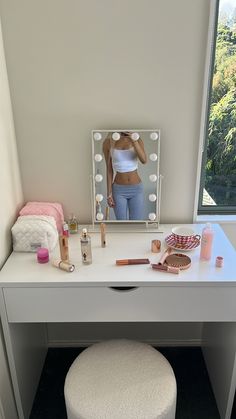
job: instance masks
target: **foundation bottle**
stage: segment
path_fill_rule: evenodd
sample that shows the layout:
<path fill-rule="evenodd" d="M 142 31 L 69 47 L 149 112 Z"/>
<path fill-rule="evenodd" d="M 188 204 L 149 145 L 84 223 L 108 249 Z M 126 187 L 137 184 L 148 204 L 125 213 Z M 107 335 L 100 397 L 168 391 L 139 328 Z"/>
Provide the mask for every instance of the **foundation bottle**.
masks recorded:
<path fill-rule="evenodd" d="M 64 235 L 60 235 L 59 237 L 60 255 L 62 261 L 69 261 L 69 254 L 68 241 L 68 237 Z"/>
<path fill-rule="evenodd" d="M 80 237 L 81 248 L 82 262 L 85 264 L 91 264 L 92 262 L 92 257 L 91 244 L 91 240 L 90 236 L 89 236 L 86 228 L 83 228 L 81 238 Z"/>

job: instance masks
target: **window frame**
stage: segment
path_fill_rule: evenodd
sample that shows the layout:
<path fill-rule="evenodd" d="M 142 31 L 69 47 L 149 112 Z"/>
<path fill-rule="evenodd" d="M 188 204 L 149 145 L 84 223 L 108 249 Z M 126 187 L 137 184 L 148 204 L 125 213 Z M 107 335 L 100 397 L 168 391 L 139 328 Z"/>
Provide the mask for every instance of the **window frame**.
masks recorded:
<path fill-rule="evenodd" d="M 200 139 L 199 144 L 198 167 L 196 185 L 195 203 L 194 210 L 194 219 L 196 219 L 198 215 L 236 214 L 236 206 L 205 205 L 202 205 L 203 193 L 205 181 L 205 167 L 207 159 L 207 143 L 210 109 L 210 101 L 212 90 L 212 84 L 214 72 L 215 53 L 217 36 L 220 0 L 211 0 L 210 4 L 209 23 L 207 46 L 205 65 L 205 69 L 203 91 L 202 111 L 201 118 Z"/>

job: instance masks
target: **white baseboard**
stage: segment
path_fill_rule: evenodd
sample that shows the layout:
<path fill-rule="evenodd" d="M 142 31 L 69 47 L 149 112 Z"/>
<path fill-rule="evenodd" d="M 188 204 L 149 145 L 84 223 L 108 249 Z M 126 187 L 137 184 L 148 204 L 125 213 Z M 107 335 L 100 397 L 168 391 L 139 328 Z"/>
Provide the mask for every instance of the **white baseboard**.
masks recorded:
<path fill-rule="evenodd" d="M 191 339 L 183 340 L 171 339 L 167 339 L 153 340 L 146 339 L 141 341 L 144 342 L 156 347 L 189 347 L 200 346 L 203 344 L 202 343 L 201 339 Z M 48 343 L 48 347 L 52 348 L 73 347 L 86 347 L 96 343 L 100 341 L 101 340 L 82 340 L 78 341 L 60 340 L 49 340 Z"/>

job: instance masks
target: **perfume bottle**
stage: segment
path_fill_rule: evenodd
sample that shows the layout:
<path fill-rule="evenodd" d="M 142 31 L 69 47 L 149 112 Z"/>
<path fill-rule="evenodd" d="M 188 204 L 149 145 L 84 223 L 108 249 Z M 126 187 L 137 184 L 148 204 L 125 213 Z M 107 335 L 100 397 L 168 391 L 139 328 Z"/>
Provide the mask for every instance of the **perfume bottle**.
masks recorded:
<path fill-rule="evenodd" d="M 212 252 L 212 248 L 213 242 L 214 232 L 210 223 L 207 223 L 205 227 L 203 229 L 201 239 L 201 244 L 200 259 L 203 260 L 210 260 Z"/>
<path fill-rule="evenodd" d="M 89 236 L 86 228 L 83 228 L 82 233 L 80 240 L 81 246 L 82 262 L 85 264 L 91 264 L 92 262 L 92 257 L 91 244 L 91 240 L 90 236 Z"/>
<path fill-rule="evenodd" d="M 71 234 L 79 233 L 78 232 L 78 222 L 75 216 L 72 214 L 68 222 L 69 232 Z"/>

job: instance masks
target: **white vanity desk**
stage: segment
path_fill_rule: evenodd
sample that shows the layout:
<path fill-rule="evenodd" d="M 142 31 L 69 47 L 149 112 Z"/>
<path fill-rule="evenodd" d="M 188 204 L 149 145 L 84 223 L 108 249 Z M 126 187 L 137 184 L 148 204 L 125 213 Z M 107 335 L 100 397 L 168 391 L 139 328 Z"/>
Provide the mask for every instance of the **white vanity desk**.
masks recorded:
<path fill-rule="evenodd" d="M 92 265 L 84 266 L 81 261 L 79 235 L 71 236 L 69 241 L 70 259 L 77 267 L 73 273 L 64 272 L 48 264 L 38 264 L 34 253 L 12 253 L 2 270 L 0 276 L 1 293 L 0 298 L 1 315 L 14 391 L 20 419 L 27 419 L 29 415 L 47 349 L 46 322 L 53 322 L 168 322 L 204 322 L 203 331 L 203 351 L 220 413 L 222 419 L 230 419 L 236 381 L 236 253 L 220 226 L 214 225 L 215 234 L 212 259 L 208 262 L 199 261 L 200 248 L 187 252 L 192 261 L 191 267 L 177 275 L 153 270 L 149 265 L 115 266 L 115 259 L 142 258 L 149 258 L 151 262 L 158 262 L 160 254 L 151 253 L 151 239 L 159 239 L 162 243 L 162 253 L 166 246 L 164 238 L 171 232 L 171 225 L 161 225 L 158 231 L 143 233 L 137 232 L 107 233 L 107 247 L 100 247 L 100 233 L 91 233 L 93 258 Z M 215 268 L 215 258 L 219 255 L 224 256 L 224 268 Z M 193 229 L 200 234 L 203 226 L 195 224 Z M 110 287 L 136 287 L 129 290 L 119 290 Z M 58 258 L 58 249 L 53 255 Z"/>

